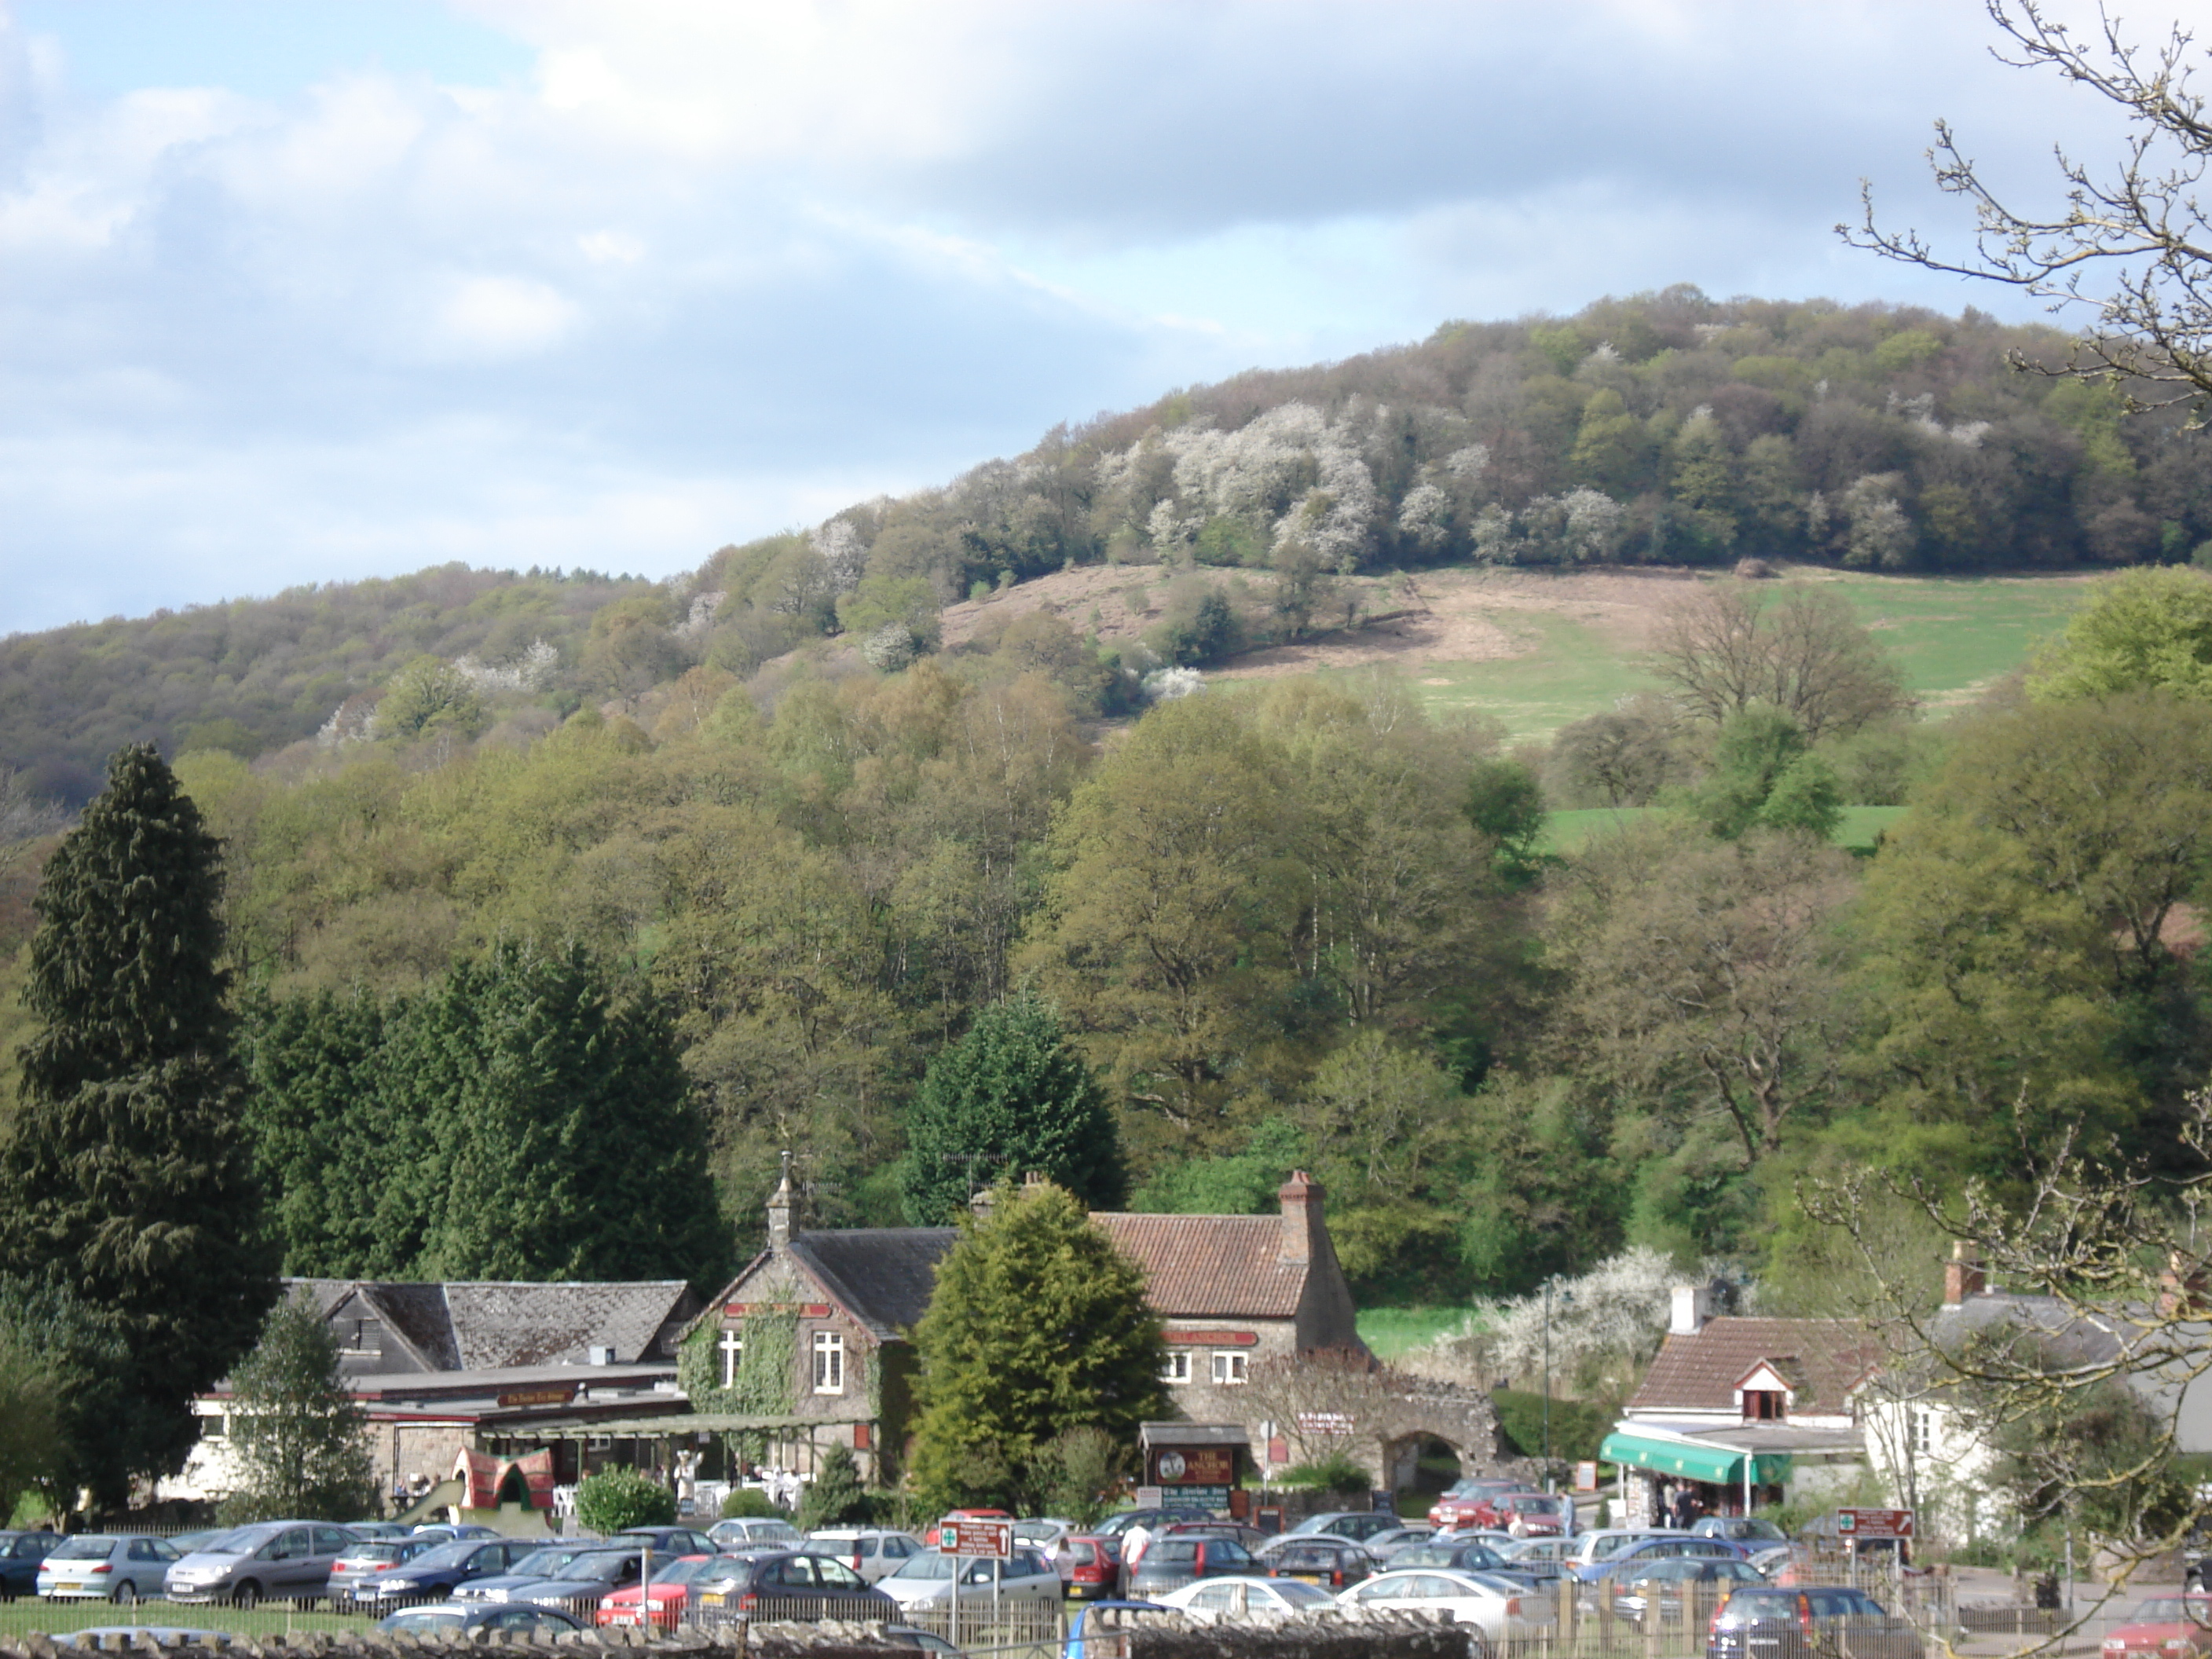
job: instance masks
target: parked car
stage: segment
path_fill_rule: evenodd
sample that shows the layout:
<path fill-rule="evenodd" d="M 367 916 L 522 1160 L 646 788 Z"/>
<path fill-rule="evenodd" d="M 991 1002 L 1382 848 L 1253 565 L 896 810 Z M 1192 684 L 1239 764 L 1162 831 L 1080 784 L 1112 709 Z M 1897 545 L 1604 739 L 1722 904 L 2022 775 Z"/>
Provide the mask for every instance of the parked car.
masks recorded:
<path fill-rule="evenodd" d="M 2192 1594 L 2183 1596 L 2149 1597 L 2128 1612 L 2127 1621 L 2110 1630 L 2100 1645 L 2104 1659 L 2119 1659 L 2120 1656 L 2159 1656 L 2160 1659 L 2184 1653 L 2203 1655 L 2212 1651 L 2212 1595 Z"/>
<path fill-rule="evenodd" d="M 412 1528 L 400 1522 L 382 1521 L 349 1521 L 343 1523 L 358 1539 L 368 1540 L 404 1539 L 410 1535 Z"/>
<path fill-rule="evenodd" d="M 1153 1601 L 1116 1599 L 1090 1604 L 1078 1609 L 1069 1626 L 1060 1659 L 1115 1659 L 1127 1649 L 1118 1632 L 1101 1632 L 1095 1629 L 1102 1616 L 1111 1613 L 1119 1625 L 1149 1614 L 1179 1622 L 1186 1616 L 1179 1610 Z"/>
<path fill-rule="evenodd" d="M 1474 1510 L 1484 1502 L 1496 1495 L 1519 1489 L 1522 1483 L 1514 1480 L 1476 1477 L 1460 1480 L 1450 1487 L 1433 1504 L 1428 1513 L 1430 1522 L 1441 1528 L 1455 1528 L 1476 1524 L 1471 1518 Z"/>
<path fill-rule="evenodd" d="M 1569 1547 L 1562 1559 L 1575 1571 L 1601 1561 L 1632 1545 L 1652 1540 L 1680 1538 L 1683 1534 L 1670 1528 L 1604 1528 L 1583 1531 L 1570 1540 Z"/>
<path fill-rule="evenodd" d="M 1744 1548 L 1728 1540 L 1675 1533 L 1628 1542 L 1603 1559 L 1574 1569 L 1575 1577 L 1587 1584 L 1613 1578 L 1662 1560 L 1681 1559 L 1746 1560 Z"/>
<path fill-rule="evenodd" d="M 1334 1605 L 1336 1597 L 1322 1587 L 1294 1580 L 1247 1577 L 1199 1579 L 1158 1598 L 1161 1604 L 1192 1612 L 1207 1612 L 1239 1617 L 1255 1613 L 1297 1614 Z"/>
<path fill-rule="evenodd" d="M 1240 1543 L 1249 1551 L 1255 1551 L 1276 1535 L 1250 1526 L 1231 1521 L 1176 1521 L 1168 1524 L 1154 1534 L 1155 1538 L 1171 1536 L 1180 1537 L 1200 1536 L 1225 1538 Z"/>
<path fill-rule="evenodd" d="M 1696 1520 L 1688 1529 L 1692 1535 L 1715 1537 L 1747 1545 L 1787 1543 L 1787 1537 L 1773 1522 L 1763 1516 L 1705 1516 Z"/>
<path fill-rule="evenodd" d="M 1117 1513 L 1103 1521 L 1093 1529 L 1094 1534 L 1119 1540 L 1132 1527 L 1141 1524 L 1150 1532 L 1157 1532 L 1166 1525 L 1186 1522 L 1206 1522 L 1213 1518 L 1210 1511 L 1189 1506 L 1172 1506 L 1133 1510 Z"/>
<path fill-rule="evenodd" d="M 447 1598 L 467 1579 L 501 1577 L 531 1570 L 531 1559 L 542 1547 L 540 1540 L 497 1538 L 448 1540 L 385 1572 L 366 1576 L 356 1583 L 349 1594 L 353 1604 L 362 1611 L 381 1613 L 408 1602 Z"/>
<path fill-rule="evenodd" d="M 1685 1595 L 1716 1608 L 1737 1584 L 1766 1583 L 1763 1575 L 1744 1560 L 1674 1558 L 1652 1561 L 1643 1566 L 1626 1569 L 1611 1577 L 1614 1615 L 1641 1629 L 1645 1618 L 1654 1613 L 1662 1625 L 1678 1624 L 1682 1620 Z"/>
<path fill-rule="evenodd" d="M 1429 1541 L 1437 1536 L 1437 1529 L 1425 1523 L 1402 1525 L 1377 1534 L 1364 1541 L 1370 1551 L 1380 1559 L 1399 1549 Z"/>
<path fill-rule="evenodd" d="M 1133 1597 L 1149 1599 L 1204 1577 L 1255 1575 L 1259 1570 L 1253 1553 L 1237 1539 L 1204 1534 L 1187 1534 L 1178 1531 L 1155 1537 L 1139 1562 L 1126 1573 L 1127 1593 Z"/>
<path fill-rule="evenodd" d="M 181 1559 L 166 1539 L 146 1534 L 89 1534 L 64 1538 L 40 1563 L 36 1581 L 37 1594 L 46 1599 L 101 1599 L 128 1605 L 161 1594 L 168 1567 Z"/>
<path fill-rule="evenodd" d="M 1528 1638 L 1556 1619 L 1552 1601 L 1516 1582 L 1485 1574 L 1431 1570 L 1383 1573 L 1344 1591 L 1337 1598 L 1340 1606 L 1362 1607 L 1382 1606 L 1397 1611 L 1443 1611 L 1455 1623 L 1474 1625 L 1494 1650 L 1513 1639 Z"/>
<path fill-rule="evenodd" d="M 721 1549 L 745 1544 L 770 1544 L 791 1548 L 804 1545 L 805 1536 L 787 1520 L 768 1517 L 735 1517 L 717 1522 L 709 1530 L 708 1536 Z"/>
<path fill-rule="evenodd" d="M 1477 1540 L 1462 1540 L 1449 1537 L 1438 1537 L 1399 1548 L 1382 1562 L 1387 1570 L 1395 1571 L 1425 1567 L 1475 1571 L 1510 1570 L 1509 1559 L 1491 1546 Z"/>
<path fill-rule="evenodd" d="M 893 1573 L 878 1581 L 878 1588 L 910 1612 L 951 1605 L 956 1588 L 959 1602 L 991 1602 L 995 1598 L 1001 1606 L 1024 1603 L 1058 1607 L 1063 1595 L 1058 1571 L 1036 1550 L 1017 1546 L 1005 1562 L 946 1556 L 933 1550 L 911 1558 Z"/>
<path fill-rule="evenodd" d="M 1872 1595 L 1861 1589 L 1832 1586 L 1783 1587 L 1747 1585 L 1735 1590 L 1714 1617 L 1707 1638 L 1706 1659 L 1808 1659 L 1841 1653 L 1851 1659 L 1924 1659 L 1919 1634 L 1909 1622 L 1889 1614 Z"/>
<path fill-rule="evenodd" d="M 922 1553 L 927 1547 L 911 1534 L 890 1529 L 848 1528 L 819 1529 L 805 1536 L 806 1548 L 839 1558 L 870 1583 L 878 1582 L 914 1555 Z"/>
<path fill-rule="evenodd" d="M 1285 1535 L 1264 1547 L 1255 1560 L 1267 1577 L 1298 1580 L 1322 1585 L 1335 1592 L 1358 1583 L 1376 1573 L 1377 1565 L 1364 1548 L 1349 1540 L 1329 1535 Z"/>
<path fill-rule="evenodd" d="M 335 1525 L 293 1521 L 253 1523 L 223 1534 L 168 1566 L 163 1592 L 173 1602 L 230 1601 L 248 1607 L 264 1599 L 287 1599 L 307 1603 L 325 1597 L 334 1563 L 356 1540 L 352 1534 Z"/>
<path fill-rule="evenodd" d="M 582 1617 L 610 1593 L 640 1581 L 641 1563 L 650 1571 L 656 1571 L 671 1558 L 657 1551 L 649 1555 L 637 1548 L 612 1547 L 604 1540 L 596 1547 L 583 1551 L 535 1581 L 510 1573 L 508 1586 L 487 1595 L 485 1601 L 561 1607 Z"/>
<path fill-rule="evenodd" d="M 388 1572 L 449 1541 L 434 1537 L 405 1536 L 398 1538 L 367 1539 L 350 1546 L 334 1561 L 327 1586 L 334 1607 L 352 1606 L 352 1591 L 368 1578 Z"/>
<path fill-rule="evenodd" d="M 632 1585 L 606 1595 L 596 1608 L 595 1623 L 602 1627 L 638 1627 L 647 1624 L 662 1632 L 673 1632 L 684 1620 L 691 1585 L 703 1577 L 716 1576 L 718 1556 L 694 1555 L 678 1559 L 658 1569 L 647 1586 Z"/>
<path fill-rule="evenodd" d="M 1310 1516 L 1289 1530 L 1285 1536 L 1303 1536 L 1318 1534 L 1342 1537 L 1364 1545 L 1370 1539 L 1399 1528 L 1403 1524 L 1392 1512 L 1373 1511 L 1329 1511 Z"/>
<path fill-rule="evenodd" d="M 34 1593 L 39 1565 L 62 1541 L 60 1534 L 44 1530 L 0 1530 L 0 1601 Z"/>
<path fill-rule="evenodd" d="M 1060 1541 L 1078 1530 L 1073 1523 L 1051 1517 L 1016 1520 L 1013 1529 L 1013 1536 L 1016 1542 L 1036 1548 L 1049 1555 Z"/>
<path fill-rule="evenodd" d="M 717 1553 L 719 1542 L 707 1534 L 684 1526 L 641 1526 L 623 1529 L 602 1540 L 608 1545 L 627 1540 L 637 1547 L 649 1544 L 655 1552 L 674 1556 L 694 1554 L 711 1556 Z"/>
<path fill-rule="evenodd" d="M 690 1593 L 692 1603 L 702 1615 L 711 1618 L 742 1616 L 889 1620 L 896 1615 L 898 1603 L 881 1588 L 872 1585 L 839 1559 L 807 1550 L 762 1552 L 717 1558 L 713 1571 L 695 1580 Z"/>
<path fill-rule="evenodd" d="M 1113 1540 L 1096 1535 L 1078 1534 L 1064 1540 L 1054 1558 L 1054 1565 L 1061 1570 L 1065 1593 L 1069 1600 L 1096 1601 L 1119 1595 L 1121 1561 Z"/>
<path fill-rule="evenodd" d="M 230 1528 L 218 1527 L 195 1529 L 168 1534 L 167 1540 L 181 1557 L 193 1553 L 208 1542 L 226 1534 Z"/>
<path fill-rule="evenodd" d="M 536 1583 L 561 1571 L 578 1557 L 605 1547 L 599 1540 L 545 1543 L 520 1563 L 519 1570 L 502 1576 L 465 1580 L 453 1590 L 453 1599 L 468 1601 L 506 1600 L 509 1591 L 519 1585 Z"/>
<path fill-rule="evenodd" d="M 471 1538 L 494 1538 L 502 1535 L 494 1528 L 477 1523 L 459 1523 L 433 1522 L 416 1525 L 408 1535 L 441 1539 L 448 1540 Z"/>
<path fill-rule="evenodd" d="M 501 1605 L 451 1601 L 392 1613 L 378 1621 L 379 1631 L 422 1637 L 461 1636 L 475 1639 L 491 1633 L 545 1639 L 588 1628 L 580 1619 L 559 1608 L 531 1605 Z"/>
<path fill-rule="evenodd" d="M 1478 1526 L 1499 1529 L 1514 1537 L 1564 1537 L 1569 1533 L 1567 1500 L 1557 1496 L 1536 1492 L 1521 1491 L 1496 1495 L 1478 1504 L 1474 1516 Z"/>

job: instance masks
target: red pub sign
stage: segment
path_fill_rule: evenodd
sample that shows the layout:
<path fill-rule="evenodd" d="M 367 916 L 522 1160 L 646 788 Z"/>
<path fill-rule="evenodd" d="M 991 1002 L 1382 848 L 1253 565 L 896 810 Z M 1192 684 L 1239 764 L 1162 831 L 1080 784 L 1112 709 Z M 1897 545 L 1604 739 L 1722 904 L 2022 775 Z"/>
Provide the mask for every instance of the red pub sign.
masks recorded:
<path fill-rule="evenodd" d="M 1165 1486 L 1196 1486 L 1225 1487 L 1237 1484 L 1237 1450 L 1229 1447 L 1162 1447 L 1152 1451 L 1152 1484 Z"/>

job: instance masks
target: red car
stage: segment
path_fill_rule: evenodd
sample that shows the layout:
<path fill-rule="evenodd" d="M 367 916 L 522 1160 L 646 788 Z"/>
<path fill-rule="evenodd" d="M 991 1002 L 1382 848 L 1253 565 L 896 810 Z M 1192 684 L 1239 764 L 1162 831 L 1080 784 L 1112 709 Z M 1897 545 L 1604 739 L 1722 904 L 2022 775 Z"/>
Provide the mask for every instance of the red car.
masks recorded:
<path fill-rule="evenodd" d="M 647 1621 L 658 1630 L 672 1632 L 681 1623 L 687 1606 L 691 1583 L 720 1558 L 696 1555 L 682 1557 L 659 1568 L 647 1589 L 634 1584 L 604 1596 L 597 1607 L 596 1623 L 602 1626 L 636 1626 Z M 641 1599 L 645 1607 L 641 1618 L 640 1606 Z"/>
<path fill-rule="evenodd" d="M 1492 1523 L 1474 1518 L 1478 1510 L 1495 1497 L 1518 1490 L 1519 1483 L 1510 1480 L 1468 1478 L 1455 1483 L 1431 1509 L 1427 1517 L 1431 1524 L 1443 1530 L 1460 1530 Z"/>
<path fill-rule="evenodd" d="M 1517 1491 L 1498 1495 L 1477 1505 L 1477 1528 L 1501 1529 L 1516 1537 L 1553 1537 L 1564 1535 L 1565 1528 L 1565 1504 L 1560 1498 L 1540 1492 Z"/>
<path fill-rule="evenodd" d="M 2120 1656 L 2169 1656 L 2183 1653 L 2202 1656 L 2212 1653 L 2212 1594 L 2148 1598 L 2131 1611 L 2130 1622 L 2113 1629 L 2102 1641 L 2104 1659 L 2120 1659 Z"/>
<path fill-rule="evenodd" d="M 1015 1518 L 1008 1510 L 994 1508 L 957 1508 L 949 1511 L 944 1518 L 949 1520 L 970 1519 L 1002 1519 L 1010 1521 Z M 941 1522 L 931 1525 L 925 1534 L 924 1541 L 933 1550 L 939 1546 L 941 1539 Z"/>
<path fill-rule="evenodd" d="M 1079 1534 L 1065 1539 L 1058 1553 L 1066 1561 L 1065 1593 L 1069 1600 L 1091 1601 L 1110 1599 L 1117 1595 L 1121 1564 L 1114 1541 L 1096 1535 Z"/>

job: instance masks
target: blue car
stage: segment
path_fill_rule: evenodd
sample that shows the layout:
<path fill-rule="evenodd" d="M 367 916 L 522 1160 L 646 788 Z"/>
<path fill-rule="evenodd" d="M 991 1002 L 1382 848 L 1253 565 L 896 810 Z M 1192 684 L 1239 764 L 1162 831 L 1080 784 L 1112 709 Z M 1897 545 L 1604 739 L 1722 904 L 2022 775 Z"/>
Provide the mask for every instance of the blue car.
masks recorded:
<path fill-rule="evenodd" d="M 1687 1558 L 1741 1561 L 1747 1559 L 1748 1551 L 1727 1540 L 1683 1534 L 1656 1537 L 1631 1544 L 1602 1560 L 1574 1569 L 1576 1577 L 1585 1583 L 1595 1583 L 1657 1560 Z"/>
<path fill-rule="evenodd" d="M 365 1578 L 352 1589 L 352 1599 L 357 1608 L 386 1610 L 398 1606 L 446 1598 L 467 1580 L 510 1574 L 543 1547 L 536 1540 L 495 1538 L 453 1540 L 385 1572 Z"/>
<path fill-rule="evenodd" d="M 9 1600 L 33 1594 L 40 1565 L 49 1553 L 63 1541 L 60 1534 L 48 1531 L 34 1530 L 27 1531 L 0 1531 L 0 1599 Z"/>
<path fill-rule="evenodd" d="M 1085 1604 L 1075 1616 L 1064 1644 L 1062 1659 L 1085 1659 L 1085 1646 L 1092 1627 L 1108 1622 L 1098 1616 L 1111 1613 L 1121 1615 L 1115 1623 L 1125 1623 L 1150 1613 L 1180 1621 L 1182 1617 L 1181 1611 L 1154 1601 L 1109 1600 Z M 1125 1651 L 1124 1645 L 1101 1632 L 1102 1646 L 1106 1654 Z"/>

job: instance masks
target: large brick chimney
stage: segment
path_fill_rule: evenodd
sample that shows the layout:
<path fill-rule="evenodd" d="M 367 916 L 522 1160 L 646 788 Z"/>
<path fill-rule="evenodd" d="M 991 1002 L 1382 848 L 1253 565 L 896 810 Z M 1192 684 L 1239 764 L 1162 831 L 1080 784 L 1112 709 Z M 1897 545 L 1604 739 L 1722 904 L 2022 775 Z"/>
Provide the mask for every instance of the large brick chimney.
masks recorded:
<path fill-rule="evenodd" d="M 1944 1305 L 1949 1307 L 1960 1306 L 1972 1297 L 1981 1293 L 1985 1288 L 1985 1277 L 1978 1255 L 1972 1245 L 1965 1240 L 1954 1240 L 1950 1259 L 1945 1264 Z"/>
<path fill-rule="evenodd" d="M 1325 1189 L 1304 1170 L 1295 1170 L 1278 1192 L 1282 1208 L 1278 1260 L 1287 1264 L 1307 1265 L 1318 1257 L 1317 1237 L 1322 1230 Z"/>

